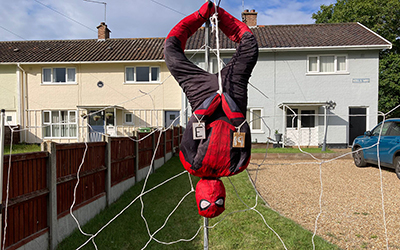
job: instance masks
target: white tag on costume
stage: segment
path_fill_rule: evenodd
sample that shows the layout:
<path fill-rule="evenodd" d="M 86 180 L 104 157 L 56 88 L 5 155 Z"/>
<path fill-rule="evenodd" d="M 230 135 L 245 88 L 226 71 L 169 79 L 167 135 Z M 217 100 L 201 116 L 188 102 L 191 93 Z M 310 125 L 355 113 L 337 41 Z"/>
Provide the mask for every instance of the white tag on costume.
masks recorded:
<path fill-rule="evenodd" d="M 197 140 L 206 139 L 206 129 L 205 124 L 204 122 L 200 122 L 198 123 L 194 123 L 192 124 L 193 128 L 193 140 Z"/>
<path fill-rule="evenodd" d="M 232 147 L 235 148 L 244 148 L 245 146 L 245 133 L 239 132 L 234 132 L 233 137 L 233 143 Z"/>

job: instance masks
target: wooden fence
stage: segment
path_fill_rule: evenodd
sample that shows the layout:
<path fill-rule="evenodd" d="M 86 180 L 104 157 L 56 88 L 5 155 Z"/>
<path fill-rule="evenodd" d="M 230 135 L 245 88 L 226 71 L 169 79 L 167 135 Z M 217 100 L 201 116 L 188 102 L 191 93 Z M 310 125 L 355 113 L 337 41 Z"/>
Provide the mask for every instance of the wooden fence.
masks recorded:
<path fill-rule="evenodd" d="M 156 144 L 160 136 L 159 131 L 150 136 L 146 133 L 138 133 L 136 137 L 108 137 L 105 142 L 99 142 L 64 144 L 58 144 L 51 142 L 44 143 L 42 148 L 48 152 L 41 152 L 4 156 L 3 201 L 4 208 L 7 191 L 7 176 L 10 160 L 9 199 L 7 214 L 7 224 L 5 249 L 10 250 L 25 246 L 43 235 L 47 234 L 48 244 L 41 249 L 56 249 L 57 243 L 62 240 L 57 232 L 58 228 L 62 227 L 60 219 L 68 215 L 73 199 L 74 188 L 77 182 L 77 173 L 80 166 L 79 179 L 80 183 L 77 189 L 74 210 L 80 209 L 104 196 L 110 196 L 111 189 L 118 184 L 133 178 L 137 181 L 137 171 L 150 166 L 154 151 L 157 159 L 164 157 L 165 162 L 167 154 L 171 155 L 177 151 L 182 134 L 182 130 L 178 127 L 164 132 L 161 136 L 159 146 L 156 151 Z M 147 137 L 139 142 L 135 140 Z M 3 207 L 3 224 L 5 210 Z"/>

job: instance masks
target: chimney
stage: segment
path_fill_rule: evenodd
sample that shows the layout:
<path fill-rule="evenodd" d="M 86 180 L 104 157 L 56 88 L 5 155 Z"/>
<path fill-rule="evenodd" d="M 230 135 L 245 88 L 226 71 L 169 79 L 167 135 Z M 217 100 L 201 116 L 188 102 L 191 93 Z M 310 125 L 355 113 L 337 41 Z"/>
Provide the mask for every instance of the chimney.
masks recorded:
<path fill-rule="evenodd" d="M 244 12 L 242 12 L 242 21 L 250 27 L 256 27 L 257 25 L 257 16 L 258 12 L 257 11 L 256 13 L 254 9 L 249 12 L 249 10 L 244 10 Z"/>
<path fill-rule="evenodd" d="M 110 38 L 110 32 L 112 32 L 108 29 L 106 24 L 104 23 L 106 22 L 101 22 L 101 23 L 98 27 L 97 25 L 98 33 L 98 39 L 101 40 L 105 40 Z"/>

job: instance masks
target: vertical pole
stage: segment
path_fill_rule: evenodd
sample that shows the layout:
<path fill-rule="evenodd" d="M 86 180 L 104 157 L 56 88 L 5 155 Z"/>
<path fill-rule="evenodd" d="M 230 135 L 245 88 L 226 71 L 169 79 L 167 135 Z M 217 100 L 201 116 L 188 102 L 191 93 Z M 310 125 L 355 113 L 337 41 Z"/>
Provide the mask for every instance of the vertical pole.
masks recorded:
<path fill-rule="evenodd" d="M 327 106 L 324 106 L 324 116 L 325 130 L 323 143 L 321 152 L 322 151 L 326 151 L 326 147 L 327 135 L 328 124 L 327 123 L 327 114 L 328 110 L 329 110 Z"/>
<path fill-rule="evenodd" d="M 47 170 L 47 179 L 48 177 L 47 183 L 49 191 L 48 210 L 49 237 L 49 249 L 52 250 L 57 248 L 58 240 L 58 230 L 57 207 L 57 172 L 56 143 L 49 141 L 45 143 L 45 148 L 49 153 L 48 163 Z"/>
<path fill-rule="evenodd" d="M 210 70 L 209 56 L 210 48 L 209 50 L 210 38 L 210 22 L 211 21 L 207 20 L 205 26 L 205 69 L 208 73 Z M 208 218 L 204 217 L 204 250 L 208 250 Z M 206 2 L 209 2 L 209 0 L 206 0 Z"/>
<path fill-rule="evenodd" d="M 112 176 L 111 165 L 111 151 L 112 137 L 108 136 L 105 136 L 106 144 L 105 156 L 106 174 L 105 186 L 106 196 L 106 200 L 107 206 L 111 205 L 113 197 L 112 199 L 111 195 L 111 180 Z"/>
<path fill-rule="evenodd" d="M 139 141 L 139 135 L 137 131 L 136 132 L 134 136 L 136 141 L 134 142 L 135 146 L 135 184 L 139 182 L 140 180 L 138 175 L 139 169 L 139 144 L 138 139 Z"/>
<path fill-rule="evenodd" d="M 3 186 L 3 178 L 4 158 L 4 148 L 5 128 L 5 110 L 3 109 L 1 110 L 0 121 L 0 239 L 3 243 L 1 230 L 2 228 L 2 211 L 3 206 L 2 202 Z M 0 245 L 2 244 L 1 242 Z"/>

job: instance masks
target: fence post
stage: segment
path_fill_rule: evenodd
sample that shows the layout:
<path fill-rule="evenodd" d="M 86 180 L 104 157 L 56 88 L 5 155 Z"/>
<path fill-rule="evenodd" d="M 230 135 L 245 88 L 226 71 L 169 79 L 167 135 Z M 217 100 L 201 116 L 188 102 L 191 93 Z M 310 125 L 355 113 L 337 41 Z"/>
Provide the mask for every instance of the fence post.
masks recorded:
<path fill-rule="evenodd" d="M 138 183 L 139 179 L 138 175 L 139 167 L 139 141 L 138 141 L 139 139 L 138 132 L 134 133 L 136 134 L 135 139 L 136 139 L 135 144 L 135 184 Z"/>
<path fill-rule="evenodd" d="M 174 140 L 174 126 L 172 126 L 171 130 L 172 128 L 172 138 L 171 147 L 172 155 L 175 156 Z"/>
<path fill-rule="evenodd" d="M 155 131 L 152 135 L 152 153 L 153 153 L 152 155 L 154 159 L 152 162 L 151 167 L 150 165 L 151 171 L 152 175 L 155 171 L 155 164 L 156 148 L 156 141 L 155 143 L 156 139 L 155 141 L 156 136 L 156 132 Z"/>
<path fill-rule="evenodd" d="M 2 220 L 2 213 L 3 207 L 2 200 L 3 188 L 3 178 L 4 158 L 4 152 L 5 124 L 5 110 L 3 109 L 1 110 L 0 119 L 0 217 L 0 239 L 2 239 L 2 232 L 1 231 L 3 225 Z M 0 246 L 2 245 L 2 240 L 1 241 Z"/>
<path fill-rule="evenodd" d="M 106 201 L 108 207 L 111 203 L 111 179 L 112 175 L 111 164 L 111 150 L 112 138 L 108 136 L 105 137 L 106 144 L 105 157 L 106 177 L 105 181 Z"/>
<path fill-rule="evenodd" d="M 54 142 L 48 141 L 44 143 L 44 148 L 49 154 L 47 168 L 47 183 L 49 191 L 48 214 L 49 236 L 49 249 L 53 250 L 57 248 L 58 240 L 58 231 L 57 208 L 57 168 L 56 147 L 56 143 Z"/>
<path fill-rule="evenodd" d="M 178 149 L 178 151 L 181 143 L 181 131 L 182 127 L 180 126 L 178 126 L 179 130 L 178 131 L 178 146 L 177 144 Z"/>
<path fill-rule="evenodd" d="M 164 144 L 164 148 L 163 152 L 164 156 L 164 165 L 167 161 L 166 157 L 167 159 L 166 153 L 167 155 L 166 150 L 167 143 L 166 142 L 167 138 L 166 133 L 168 132 L 164 131 L 163 134 L 164 143 L 162 144 Z"/>

